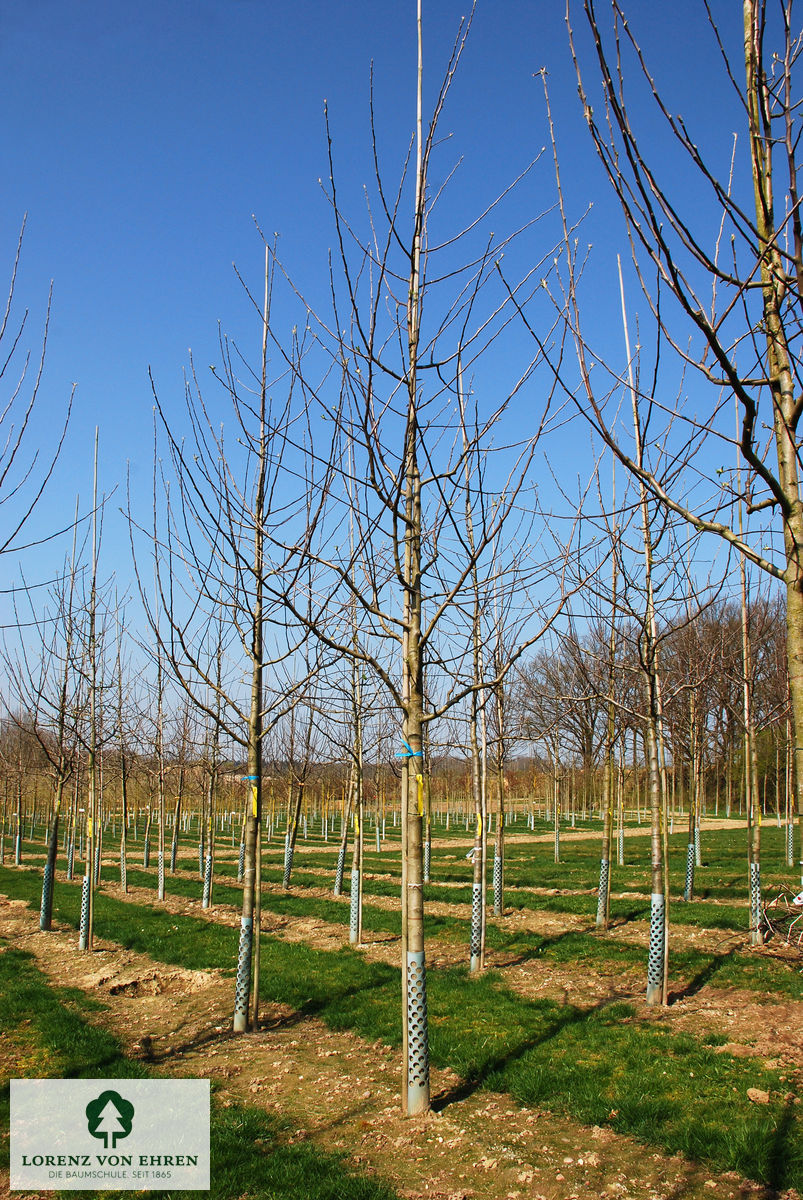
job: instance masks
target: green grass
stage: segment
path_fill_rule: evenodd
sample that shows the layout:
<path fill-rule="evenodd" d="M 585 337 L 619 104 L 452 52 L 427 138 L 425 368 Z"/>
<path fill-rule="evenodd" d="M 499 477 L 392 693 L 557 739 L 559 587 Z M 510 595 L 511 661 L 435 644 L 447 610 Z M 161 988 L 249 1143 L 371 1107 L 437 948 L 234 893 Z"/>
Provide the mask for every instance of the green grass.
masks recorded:
<path fill-rule="evenodd" d="M 165 1196 L 215 1196 L 216 1200 L 241 1197 L 268 1200 L 391 1200 L 397 1194 L 383 1182 L 355 1173 L 340 1156 L 322 1152 L 310 1143 L 287 1144 L 285 1125 L 274 1117 L 242 1105 L 221 1106 L 213 1100 L 211 1119 L 212 1192 L 161 1192 Z M 31 955 L 10 947 L 0 951 L 0 1034 L 9 1039 L 24 1027 L 38 1077 L 72 1078 L 142 1078 L 151 1074 L 144 1065 L 127 1057 L 116 1040 L 100 1027 L 88 1023 L 83 1013 L 100 1007 L 77 990 L 52 987 L 35 966 Z M 9 1084 L 0 1087 L 0 1121 L 2 1125 L 2 1165 L 8 1170 Z M 117 1191 L 95 1195 L 119 1196 Z"/>
<path fill-rule="evenodd" d="M 577 840 L 562 839 L 562 863 L 553 863 L 552 843 L 509 842 L 506 853 L 506 880 L 511 889 L 528 888 L 529 892 L 510 891 L 507 896 L 513 905 L 587 915 L 595 912 L 599 865 L 599 821 L 586 825 L 587 836 Z M 747 925 L 746 829 L 709 830 L 704 827 L 702 835 L 703 866 L 696 871 L 694 905 L 674 905 L 674 922 L 742 931 Z M 440 845 L 442 840 L 462 840 L 468 847 L 471 838 L 457 825 L 448 833 L 435 827 L 429 899 L 449 903 L 470 903 L 470 869 L 461 847 Z M 644 898 L 613 899 L 615 919 L 635 919 L 647 914 L 649 885 L 647 824 L 636 830 L 642 836 L 625 839 L 626 867 L 612 866 L 612 890 L 640 892 Z M 297 843 L 292 889 L 297 892 L 314 886 L 331 888 L 338 838 L 323 843 L 318 837 Z M 387 843 L 377 855 L 369 832 L 365 853 L 365 890 L 367 895 L 398 896 L 400 860 L 398 842 Z M 768 820 L 762 829 L 762 877 L 766 891 L 797 879 L 785 862 L 785 831 Z M 670 879 L 673 899 L 682 894 L 685 877 L 687 831 L 680 820 L 670 840 Z M 283 837 L 281 833 L 264 847 L 265 881 L 282 881 Z M 192 835 L 181 836 L 179 866 L 197 877 L 197 843 Z M 236 857 L 217 860 L 216 877 L 236 885 Z M 44 846 L 26 842 L 23 849 L 43 859 Z M 130 841 L 132 866 L 140 861 L 141 845 Z M 115 878 L 116 868 L 107 864 L 103 878 Z M 523 824 L 512 827 L 514 835 L 524 832 Z M 543 822 L 535 832 L 550 832 Z M 713 905 L 705 904 L 706 899 L 726 902 Z M 219 848 L 228 844 L 226 839 L 218 839 Z M 371 878 L 372 874 L 391 877 Z"/>
<path fill-rule="evenodd" d="M 564 964 L 578 962 L 602 969 L 628 967 L 635 971 L 644 968 L 645 953 L 642 947 L 619 941 L 613 936 L 601 937 L 595 933 L 577 932 L 565 933 L 553 939 L 520 930 L 511 932 L 490 920 L 487 927 L 487 946 L 521 961 L 537 958 Z M 702 980 L 716 985 L 761 989 L 770 987 L 792 999 L 803 998 L 803 977 L 782 964 L 768 964 L 746 955 L 736 957 L 696 951 L 672 950 L 671 961 L 673 978 L 691 982 Z M 342 900 L 264 892 L 262 901 L 264 910 L 290 917 L 313 917 L 343 927 L 344 933 L 349 919 L 348 897 Z M 425 937 L 468 946 L 470 926 L 469 919 L 428 914 L 425 918 Z M 400 937 L 400 912 L 377 908 L 365 903 L 363 919 L 365 932 L 385 932 Z M 194 881 L 175 878 L 168 881 L 169 892 L 197 899 L 198 887 Z M 214 891 L 217 903 L 241 904 L 241 889 L 223 885 Z M 154 889 L 157 881 L 152 873 L 129 871 L 128 878 L 133 885 Z M 640 909 L 633 910 L 631 905 L 630 918 L 643 916 Z"/>
<path fill-rule="evenodd" d="M 586 832 L 586 838 L 561 840 L 562 863 L 554 864 L 551 840 L 542 844 L 510 842 L 506 852 L 506 879 L 510 889 L 525 888 L 529 891 L 508 890 L 507 897 L 510 906 L 594 917 L 597 899 L 592 893 L 598 884 L 600 822 L 589 822 L 578 822 L 576 832 Z M 703 866 L 696 871 L 694 903 L 673 905 L 672 922 L 679 924 L 744 932 L 748 923 L 744 828 L 714 831 L 703 828 L 702 839 Z M 445 903 L 470 904 L 470 869 L 462 848 L 440 844 L 447 840 L 472 841 L 458 821 L 448 833 L 436 825 L 434 829 L 431 884 L 427 888 L 427 899 Z M 646 823 L 636 830 L 642 836 L 625 838 L 626 867 L 612 866 L 612 890 L 640 892 L 644 898 L 613 898 L 611 912 L 616 922 L 648 918 L 648 827 Z M 331 888 L 339 836 L 335 835 L 325 844 L 318 835 L 297 844 L 292 886 L 295 893 L 314 887 Z M 364 888 L 366 896 L 399 896 L 400 847 L 395 838 L 376 854 L 370 828 L 366 839 Z M 762 830 L 762 878 L 766 892 L 797 878 L 785 863 L 785 831 L 768 820 Z M 672 899 L 677 900 L 684 890 L 687 832 L 680 819 L 670 840 L 670 878 Z M 265 847 L 265 880 L 276 884 L 282 879 L 283 835 L 280 831 Z M 179 838 L 180 867 L 197 877 L 197 833 Z M 236 858 L 217 859 L 216 880 L 236 888 Z M 141 862 L 141 842 L 130 842 L 130 861 Z M 24 853 L 43 857 L 43 845 L 25 842 Z M 536 834 L 550 834 L 552 829 L 543 822 L 536 822 Z M 104 878 L 115 879 L 117 870 L 108 864 L 104 869 Z M 509 830 L 515 835 L 527 832 L 523 821 Z M 229 848 L 230 839 L 219 838 L 218 848 Z M 373 873 L 391 878 L 371 878 Z"/>
<path fill-rule="evenodd" d="M 516 961 L 539 960 L 617 970 L 625 966 L 634 971 L 645 970 L 645 949 L 617 938 L 615 929 L 605 936 L 591 931 L 592 919 L 588 913 L 590 930 L 565 932 L 552 939 L 524 930 L 507 930 L 504 924 L 488 920 L 487 945 Z M 792 999 L 803 999 L 803 975 L 786 963 L 759 958 L 751 953 L 718 953 L 704 950 L 672 948 L 670 954 L 671 987 L 711 985 L 771 991 Z M 163 952 L 169 957 L 179 918 L 160 908 L 141 910 L 102 892 L 98 892 L 97 935 L 109 936 L 127 946 L 161 958 Z M 342 926 L 344 938 L 348 919 L 348 900 L 264 892 L 263 908 L 290 917 L 313 917 Z M 193 934 L 187 937 L 181 964 L 194 970 L 210 966 L 233 968 L 233 952 L 220 958 L 219 932 L 207 918 L 186 917 Z M 470 921 L 466 918 L 428 914 L 425 919 L 427 937 L 468 946 Z M 15 893 L 37 908 L 41 886 L 37 874 L 0 868 L 0 887 L 15 886 Z M 364 930 L 400 935 L 399 911 L 380 909 L 365 903 Z M 79 914 L 79 888 L 60 885 L 57 890 L 57 915 L 77 926 Z M 198 900 L 199 888 L 194 879 L 168 878 L 168 892 Z M 239 886 L 215 885 L 215 901 L 240 906 L 242 893 Z M 156 874 L 137 870 L 128 872 L 130 883 L 156 890 Z M 150 911 L 147 928 L 138 921 L 131 921 L 131 911 Z M 672 920 L 677 912 L 696 907 L 677 904 L 672 907 Z M 631 905 L 630 918 L 641 911 Z"/>
<path fill-rule="evenodd" d="M 675 1034 L 660 1020 L 643 1020 L 621 1003 L 589 1010 L 545 1000 L 526 1000 L 510 990 L 494 972 L 472 980 L 463 968 L 427 972 L 432 1062 L 452 1068 L 463 1080 L 446 1103 L 479 1088 L 500 1088 L 524 1103 L 543 1107 L 590 1124 L 606 1124 L 671 1153 L 678 1151 L 722 1169 L 731 1169 L 778 1188 L 803 1185 L 803 1142 L 795 1109 L 783 1101 L 787 1079 L 753 1060 L 733 1058 L 701 1040 Z M 316 1015 L 333 1028 L 352 1030 L 369 1040 L 399 1045 L 399 970 L 346 949 L 330 952 L 263 936 L 261 990 L 264 999 L 288 1004 L 303 1015 Z M 97 898 L 97 932 L 162 961 L 184 966 L 234 967 L 237 931 L 193 918 L 166 914 L 150 906 L 127 904 L 100 893 Z M 609 964 L 615 967 L 643 965 L 643 950 L 589 934 L 568 933 L 554 938 L 528 938 L 531 953 L 545 962 Z M 800 995 L 800 973 L 735 953 L 718 957 L 691 951 L 678 956 L 684 972 L 733 985 L 735 977 L 774 987 L 783 979 Z M 32 872 L 0 871 L 1 889 L 38 904 L 38 879 Z M 77 888 L 61 885 L 56 892 L 57 918 L 77 921 Z M 771 1095 L 770 1105 L 753 1105 L 746 1097 L 747 1086 L 764 1087 Z"/>
<path fill-rule="evenodd" d="M 696 870 L 694 903 L 677 902 L 684 889 L 687 833 L 679 824 L 670 841 L 670 882 L 674 905 L 671 919 L 677 924 L 736 931 L 746 930 L 748 921 L 744 829 L 703 831 L 702 842 L 704 865 Z M 562 842 L 562 863 L 552 862 L 552 844 L 510 844 L 506 852 L 506 881 L 510 889 L 527 888 L 531 891 L 507 891 L 508 906 L 594 917 L 599 870 L 599 835 L 596 828 L 583 840 Z M 613 898 L 611 912 L 615 921 L 644 920 L 649 917 L 648 828 L 643 824 L 640 838 L 625 840 L 626 867 L 612 866 L 612 891 L 640 891 L 644 898 Z M 461 849 L 440 848 L 438 835 L 433 842 L 432 881 L 425 890 L 428 900 L 465 905 L 471 903 L 470 868 Z M 310 887 L 331 887 L 334 867 L 334 842 L 328 851 L 314 843 L 300 843 L 294 864 L 293 891 L 300 891 Z M 369 838 L 366 850 L 364 888 L 366 896 L 398 896 L 400 859 L 397 845 L 377 855 Z M 762 879 L 767 892 L 796 878 L 785 863 L 785 833 L 773 824 L 764 825 Z M 265 880 L 280 883 L 283 848 L 278 841 L 266 849 Z M 220 862 L 220 874 L 234 878 L 237 864 Z M 463 837 L 463 829 L 453 829 L 448 836 Z M 192 870 L 195 864 L 187 859 L 183 865 Z M 373 873 L 393 878 L 370 878 Z M 543 895 L 553 889 L 559 894 Z M 706 899 L 720 902 L 706 905 Z"/>
<path fill-rule="evenodd" d="M 470 1084 L 503 1089 L 523 1103 L 563 1113 L 588 1124 L 609 1125 L 618 1131 L 722 1169 L 734 1169 L 766 1182 L 778 1177 L 778 1163 L 773 1160 L 773 1146 L 779 1154 L 778 1130 L 784 1127 L 782 1183 L 803 1177 L 803 1142 L 795 1111 L 776 1096 L 783 1085 L 777 1074 L 720 1053 L 687 1036 L 672 1035 L 661 1023 L 640 1021 L 629 1006 L 618 1004 L 590 1012 L 546 1002 L 524 1004 L 487 975 L 476 992 L 484 994 L 484 1009 L 494 1017 L 450 1049 L 450 1063 Z M 751 1105 L 744 1092 L 748 1083 L 777 1093 L 768 1108 Z M 442 980 L 449 993 L 449 1011 L 465 1000 L 465 980 Z M 433 1006 L 437 1014 L 445 999 L 433 987 Z M 438 1053 L 437 1031 L 432 1052 Z"/>

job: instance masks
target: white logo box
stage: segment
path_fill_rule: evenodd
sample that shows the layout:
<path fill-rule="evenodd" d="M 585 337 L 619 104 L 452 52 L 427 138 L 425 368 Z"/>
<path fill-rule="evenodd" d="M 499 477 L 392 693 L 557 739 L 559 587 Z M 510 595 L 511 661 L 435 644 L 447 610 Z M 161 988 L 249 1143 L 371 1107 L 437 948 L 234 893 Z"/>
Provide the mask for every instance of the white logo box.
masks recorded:
<path fill-rule="evenodd" d="M 209 1190 L 210 1184 L 210 1080 L 77 1079 L 73 1080 L 10 1080 L 10 1185 L 12 1190 Z"/>

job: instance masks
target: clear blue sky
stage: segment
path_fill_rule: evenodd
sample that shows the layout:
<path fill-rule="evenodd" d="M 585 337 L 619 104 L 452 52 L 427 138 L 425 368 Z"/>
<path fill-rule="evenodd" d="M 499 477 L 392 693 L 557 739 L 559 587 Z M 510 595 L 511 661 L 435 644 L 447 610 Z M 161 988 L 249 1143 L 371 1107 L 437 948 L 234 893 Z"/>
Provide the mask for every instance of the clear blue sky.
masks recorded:
<path fill-rule="evenodd" d="M 18 300 L 31 308 L 33 346 L 50 280 L 54 280 L 53 316 L 41 411 L 44 428 L 53 427 L 74 380 L 78 390 L 67 450 L 39 518 L 41 529 L 71 510 L 76 490 L 89 494 L 92 431 L 101 425 L 101 488 L 122 484 L 131 461 L 135 500 L 148 512 L 151 465 L 151 366 L 164 403 L 178 407 L 189 347 L 204 366 L 216 359 L 217 322 L 235 335 L 249 323 L 249 309 L 232 270 L 232 260 L 258 288 L 262 250 L 251 220 L 253 213 L 266 231 L 279 231 L 282 258 L 306 288 L 321 288 L 333 229 L 317 180 L 327 173 L 322 109 L 328 99 L 338 164 L 350 204 L 371 172 L 368 108 L 369 66 L 374 60 L 380 149 L 390 177 L 395 177 L 414 124 L 415 0 L 268 3 L 263 0 L 147 0 L 135 6 L 114 0 L 36 0 L 0 8 L 0 162 L 0 279 L 7 277 L 22 216 L 28 214 Z M 468 213 L 480 208 L 536 154 L 547 138 L 538 68 L 549 69 L 566 190 L 576 214 L 592 199 L 597 207 L 588 232 L 601 280 L 610 275 L 623 240 L 579 111 L 560 0 L 480 0 L 469 49 L 442 126 L 454 135 L 445 155 L 465 156 L 455 195 Z M 683 102 L 684 115 L 705 133 L 722 135 L 726 109 L 708 88 L 711 58 L 698 0 L 683 0 L 674 6 L 634 4 L 634 15 L 667 85 Z M 426 76 L 430 98 L 465 7 L 450 0 L 425 0 Z M 549 170 L 521 192 L 510 218 L 524 220 L 549 192 Z M 127 547 L 121 523 L 109 518 L 108 562 L 125 582 Z M 740 17 L 731 4 L 714 2 L 732 46 L 739 45 Z M 619 323 L 611 324 L 611 336 L 621 354 Z"/>

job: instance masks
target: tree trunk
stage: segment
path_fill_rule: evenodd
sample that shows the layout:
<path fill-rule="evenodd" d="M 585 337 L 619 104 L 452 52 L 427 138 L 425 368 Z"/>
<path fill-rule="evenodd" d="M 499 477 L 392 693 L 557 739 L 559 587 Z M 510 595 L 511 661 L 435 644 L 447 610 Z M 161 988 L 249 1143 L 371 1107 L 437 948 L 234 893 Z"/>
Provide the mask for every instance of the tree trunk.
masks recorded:
<path fill-rule="evenodd" d="M 697 799 L 696 742 L 697 737 L 695 697 L 692 691 L 689 698 L 690 775 L 689 790 L 687 799 L 688 809 L 688 827 L 686 871 L 683 900 L 689 902 L 693 899 L 696 858 Z"/>
<path fill-rule="evenodd" d="M 59 771 L 52 821 L 49 834 L 48 849 L 44 870 L 40 912 L 40 930 L 50 930 L 52 921 L 53 890 L 58 846 L 59 819 L 63 793 L 66 781 L 63 774 Z"/>
<path fill-rule="evenodd" d="M 603 829 L 596 923 L 597 928 L 608 929 L 610 917 L 610 883 L 611 845 L 614 805 L 614 777 L 615 709 L 614 700 L 617 598 L 617 531 L 614 525 L 613 536 L 612 561 L 611 625 L 608 650 L 608 694 L 605 757 Z"/>
<path fill-rule="evenodd" d="M 120 785 L 121 791 L 121 828 L 120 851 L 120 880 L 122 893 L 127 894 L 127 841 L 128 809 L 127 766 L 125 753 L 121 751 L 121 759 L 120 763 L 121 773 Z"/>
<path fill-rule="evenodd" d="M 494 915 L 498 917 L 502 916 L 504 912 L 504 859 L 506 814 L 504 792 L 505 784 L 502 742 L 502 729 L 501 704 L 498 700 L 498 707 L 500 734 L 500 747 L 496 763 L 498 798 L 498 820 L 494 848 L 493 879 L 494 907 Z"/>
<path fill-rule="evenodd" d="M 206 804 L 207 812 L 206 852 L 204 864 L 202 908 L 206 909 L 211 907 L 212 901 L 215 823 L 214 800 L 217 771 L 215 756 L 209 766 Z"/>
<path fill-rule="evenodd" d="M 337 859 L 333 895 L 338 898 L 342 893 L 344 871 L 352 806 L 354 794 L 354 774 L 352 769 L 349 782 L 349 786 L 343 812 L 343 824 L 340 845 Z"/>
<path fill-rule="evenodd" d="M 96 427 L 95 436 L 92 531 L 92 567 L 90 600 L 88 654 L 90 678 L 89 685 L 90 699 L 88 761 L 88 791 L 86 825 L 86 849 L 85 872 L 82 886 L 81 909 L 79 933 L 79 950 L 93 950 L 95 877 L 94 859 L 98 812 L 97 797 L 97 657 L 96 637 L 97 565 L 98 542 L 97 535 L 97 488 L 98 432 Z"/>
<path fill-rule="evenodd" d="M 475 829 L 472 856 L 473 877 L 472 882 L 472 903 L 470 933 L 470 973 L 478 973 L 481 967 L 482 947 L 483 877 L 483 845 L 486 835 L 479 743 L 477 732 L 478 715 L 477 711 L 478 695 L 476 690 L 472 695 L 472 709 L 470 721 L 470 733 L 472 776 L 472 793 L 475 822 Z"/>
<path fill-rule="evenodd" d="M 800 495 L 798 462 L 796 381 L 784 323 L 784 300 L 787 290 L 787 267 L 775 222 L 773 192 L 773 138 L 769 136 L 768 122 L 773 103 L 769 93 L 770 84 L 761 62 L 761 41 L 764 21 L 763 6 L 755 0 L 743 0 L 747 108 L 763 300 L 763 327 L 767 349 L 767 380 L 772 393 L 774 429 L 786 564 L 785 574 L 787 621 L 787 662 L 795 751 L 797 810 L 800 827 L 803 832 L 803 506 Z M 795 247 L 796 265 L 800 271 L 800 246 Z M 803 842 L 801 838 L 801 880 L 803 884 Z"/>
<path fill-rule="evenodd" d="M 261 887 L 261 866 L 258 853 L 258 834 L 261 826 L 262 810 L 263 666 L 263 627 L 264 551 L 268 434 L 266 422 L 267 408 L 267 355 L 269 283 L 267 247 L 264 296 L 258 466 L 253 513 L 254 547 L 253 571 L 254 593 L 251 615 L 251 691 L 248 730 L 248 782 L 251 792 L 251 802 L 245 824 L 243 878 L 243 894 L 234 1003 L 233 1032 L 243 1032 L 247 1029 L 252 987 L 252 956 L 254 939 L 260 936 L 258 893 Z M 252 1024 L 255 1029 L 258 1017 L 258 983 L 257 979 L 252 1014 Z"/>
<path fill-rule="evenodd" d="M 170 866 L 170 873 L 175 874 L 177 859 L 177 855 L 179 831 L 179 826 L 181 817 L 182 797 L 182 786 L 180 783 L 179 795 L 176 801 L 174 812 L 173 829 L 171 841 Z"/>
<path fill-rule="evenodd" d="M 300 781 L 294 782 L 291 778 L 290 787 L 290 795 L 288 803 L 288 821 L 286 834 L 283 879 L 282 888 L 288 890 L 290 883 L 293 863 L 304 793 L 304 783 Z M 295 802 L 292 801 L 295 787 Z"/>

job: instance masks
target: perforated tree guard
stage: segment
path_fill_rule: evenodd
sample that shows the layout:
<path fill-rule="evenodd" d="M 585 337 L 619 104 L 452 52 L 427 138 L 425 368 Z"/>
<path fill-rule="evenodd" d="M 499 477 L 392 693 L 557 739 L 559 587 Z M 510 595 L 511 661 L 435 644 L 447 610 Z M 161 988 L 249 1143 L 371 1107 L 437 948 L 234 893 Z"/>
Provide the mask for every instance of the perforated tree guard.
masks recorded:
<path fill-rule="evenodd" d="M 698 868 L 702 866 L 701 857 L 701 847 L 700 826 L 697 824 L 694 831 L 694 842 L 695 864 Z"/>
<path fill-rule="evenodd" d="M 407 1110 L 409 1115 L 415 1115 L 428 1106 L 429 1078 L 427 1000 L 426 993 L 425 956 L 423 951 L 416 952 L 408 951 L 406 956 L 407 978 Z"/>
<path fill-rule="evenodd" d="M 786 823 L 786 854 L 788 866 L 793 866 L 794 862 L 794 825 L 791 819 Z"/>
<path fill-rule="evenodd" d="M 94 845 L 94 879 L 96 885 L 100 883 L 101 861 L 101 846 L 99 838 Z"/>
<path fill-rule="evenodd" d="M 375 832 L 376 852 L 381 853 L 380 830 L 378 822 L 375 826 Z"/>
<path fill-rule="evenodd" d="M 601 927 L 605 925 L 607 919 L 608 901 L 608 895 L 610 872 L 610 863 L 608 859 L 600 859 L 600 871 L 596 920 L 596 926 Z"/>
<path fill-rule="evenodd" d="M 174 873 L 176 868 L 177 852 L 177 844 L 173 843 L 171 846 L 170 865 L 170 869 L 171 873 Z"/>
<path fill-rule="evenodd" d="M 212 877 L 212 855 L 208 852 L 204 866 L 204 876 L 202 902 L 202 908 L 209 908 L 211 901 Z"/>
<path fill-rule="evenodd" d="M 360 871 L 352 868 L 351 875 L 350 916 L 350 931 L 349 940 L 351 945 L 357 945 L 359 938 L 359 903 L 360 881 Z"/>
<path fill-rule="evenodd" d="M 81 910 L 79 930 L 79 949 L 86 950 L 88 943 L 89 911 L 89 890 L 90 882 L 88 876 L 84 875 L 82 882 L 81 905 Z"/>
<path fill-rule="evenodd" d="M 238 861 L 238 866 L 237 881 L 242 882 L 244 873 L 245 857 L 245 843 L 241 840 Z"/>
<path fill-rule="evenodd" d="M 494 916 L 501 916 L 503 913 L 503 869 L 502 858 L 499 854 L 495 852 L 494 856 L 492 880 L 493 884 L 494 908 Z"/>
<path fill-rule="evenodd" d="M 74 876 L 75 844 L 75 840 L 72 836 L 69 843 L 67 869 L 67 879 L 72 880 Z"/>
<path fill-rule="evenodd" d="M 752 861 L 749 865 L 750 915 L 750 922 L 751 940 L 755 943 L 763 942 L 760 864 Z"/>
<path fill-rule="evenodd" d="M 253 931 L 251 918 L 241 917 L 239 946 L 235 993 L 235 1000 L 233 1026 L 234 1032 L 244 1032 L 247 1026 L 248 1007 L 250 991 L 250 979 Z"/>
<path fill-rule="evenodd" d="M 199 842 L 198 849 L 198 864 L 199 876 L 202 880 L 204 876 L 204 865 L 203 844 Z"/>
<path fill-rule="evenodd" d="M 663 893 L 652 893 L 651 898 L 650 931 L 647 980 L 647 1003 L 654 1003 L 661 998 L 663 986 L 663 972 L 665 941 L 665 899 Z"/>
<path fill-rule="evenodd" d="M 618 838 L 618 861 L 620 866 L 624 866 L 624 828 L 622 824 L 619 829 Z"/>
<path fill-rule="evenodd" d="M 143 858 L 143 866 L 146 870 L 149 866 L 150 860 L 150 841 L 149 837 L 146 837 L 144 845 Z"/>
<path fill-rule="evenodd" d="M 470 943 L 471 969 L 477 969 L 479 965 L 481 949 L 482 898 L 482 885 L 475 882 L 472 886 L 472 902 L 471 925 Z"/>
<path fill-rule="evenodd" d="M 289 887 L 291 876 L 294 853 L 294 847 L 290 844 L 289 837 L 286 843 L 284 867 L 283 880 L 283 887 Z"/>
<path fill-rule="evenodd" d="M 164 854 L 161 848 L 158 853 L 158 899 L 164 899 L 165 889 L 164 881 L 165 879 L 165 869 Z"/>
<path fill-rule="evenodd" d="M 44 866 L 43 881 L 40 911 L 40 929 L 45 930 L 49 930 L 51 925 L 53 890 L 53 870 L 50 861 L 46 861 Z"/>
<path fill-rule="evenodd" d="M 428 837 L 424 845 L 423 878 L 424 882 L 430 882 L 431 854 L 431 841 Z"/>
<path fill-rule="evenodd" d="M 339 897 L 342 893 L 342 889 L 345 863 L 346 849 L 345 843 L 341 843 L 337 859 L 334 889 L 334 895 Z"/>
<path fill-rule="evenodd" d="M 121 849 L 120 854 L 120 875 L 121 887 L 125 892 L 127 885 L 127 866 L 125 852 Z"/>
<path fill-rule="evenodd" d="M 21 864 L 21 850 L 22 838 L 21 831 L 18 831 L 15 837 L 15 865 L 18 866 Z"/>
<path fill-rule="evenodd" d="M 684 890 L 684 901 L 690 902 L 693 896 L 695 867 L 695 844 L 692 842 L 687 845 L 686 870 Z"/>

